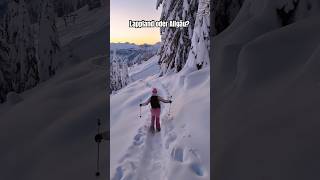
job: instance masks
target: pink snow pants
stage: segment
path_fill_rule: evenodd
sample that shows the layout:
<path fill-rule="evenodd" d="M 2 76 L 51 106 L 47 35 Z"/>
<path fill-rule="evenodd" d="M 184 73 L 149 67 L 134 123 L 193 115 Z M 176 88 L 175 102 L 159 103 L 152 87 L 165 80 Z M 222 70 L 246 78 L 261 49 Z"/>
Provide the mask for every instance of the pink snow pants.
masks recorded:
<path fill-rule="evenodd" d="M 161 112 L 160 108 L 154 108 L 156 109 L 151 108 L 151 126 L 155 127 L 154 126 L 154 122 L 156 119 L 156 128 L 160 128 L 160 112 Z"/>

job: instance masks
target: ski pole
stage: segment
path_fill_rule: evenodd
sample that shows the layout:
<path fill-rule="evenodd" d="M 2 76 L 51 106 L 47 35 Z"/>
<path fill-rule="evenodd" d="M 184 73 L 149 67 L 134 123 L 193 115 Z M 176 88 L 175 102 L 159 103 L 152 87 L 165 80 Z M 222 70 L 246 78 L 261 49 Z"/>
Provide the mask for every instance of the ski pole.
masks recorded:
<path fill-rule="evenodd" d="M 97 177 L 100 176 L 99 164 L 99 160 L 100 156 L 99 157 L 100 153 L 100 148 L 99 144 L 100 146 L 100 141 L 98 141 L 97 144 L 97 168 L 96 175 Z M 98 129 L 98 134 L 100 134 L 100 127 L 101 123 L 99 118 L 97 119 Z"/>
<path fill-rule="evenodd" d="M 169 106 L 169 111 L 168 116 L 170 116 L 171 102 Z M 169 99 L 170 101 L 172 98 L 172 96 L 170 96 Z"/>
<path fill-rule="evenodd" d="M 141 104 L 142 100 L 140 99 L 140 104 L 139 105 L 140 107 L 140 113 L 139 117 L 141 118 L 142 117 L 141 112 L 141 106 L 140 105 Z"/>

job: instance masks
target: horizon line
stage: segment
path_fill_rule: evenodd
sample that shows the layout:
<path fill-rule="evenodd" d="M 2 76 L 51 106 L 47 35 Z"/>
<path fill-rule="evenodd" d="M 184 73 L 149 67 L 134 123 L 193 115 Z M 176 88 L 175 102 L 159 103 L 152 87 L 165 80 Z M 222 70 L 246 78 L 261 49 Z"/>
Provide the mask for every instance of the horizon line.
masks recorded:
<path fill-rule="evenodd" d="M 148 42 L 143 43 L 129 42 L 130 41 L 122 42 L 120 41 L 116 42 L 112 41 L 114 42 L 110 41 L 110 43 L 114 43 L 121 44 L 119 43 L 123 44 L 127 44 L 140 45 L 154 45 L 158 43 L 161 43 L 161 41 L 160 41 L 153 43 L 146 43 Z"/>

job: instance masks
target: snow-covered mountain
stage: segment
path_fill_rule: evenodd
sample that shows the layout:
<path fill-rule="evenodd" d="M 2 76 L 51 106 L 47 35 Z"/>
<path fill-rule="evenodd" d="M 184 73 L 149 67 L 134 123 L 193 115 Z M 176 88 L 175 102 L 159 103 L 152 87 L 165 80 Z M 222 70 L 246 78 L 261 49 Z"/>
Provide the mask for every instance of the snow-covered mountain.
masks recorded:
<path fill-rule="evenodd" d="M 245 0 L 240 10 L 231 24 L 213 39 L 214 45 L 213 83 L 214 101 L 213 124 L 214 130 L 214 150 L 213 159 L 215 170 L 212 179 L 241 180 L 272 179 L 276 180 L 293 179 L 320 179 L 318 168 L 320 146 L 318 142 L 319 133 L 320 101 L 319 90 L 320 28 L 320 2 L 316 0 Z"/>
<path fill-rule="evenodd" d="M 148 60 L 156 54 L 159 48 L 160 44 L 161 43 L 157 43 L 153 45 L 143 44 L 145 45 L 137 45 L 133 43 L 110 43 L 110 93 L 111 93 L 122 88 L 128 84 L 132 80 L 129 76 L 128 71 L 128 67 L 135 65 L 141 64 L 143 62 Z"/>
<path fill-rule="evenodd" d="M 139 49 L 139 45 L 137 45 L 133 43 L 110 43 L 110 48 L 111 50 L 118 49 Z"/>
<path fill-rule="evenodd" d="M 146 44 L 142 45 L 137 45 L 133 43 L 110 43 L 110 51 L 111 61 L 113 58 L 114 52 L 116 52 L 116 55 L 126 60 L 128 64 L 128 66 L 132 66 L 132 65 L 137 63 L 140 64 L 140 63 L 149 59 L 156 54 L 160 47 L 160 43 L 157 43 L 153 45 Z"/>

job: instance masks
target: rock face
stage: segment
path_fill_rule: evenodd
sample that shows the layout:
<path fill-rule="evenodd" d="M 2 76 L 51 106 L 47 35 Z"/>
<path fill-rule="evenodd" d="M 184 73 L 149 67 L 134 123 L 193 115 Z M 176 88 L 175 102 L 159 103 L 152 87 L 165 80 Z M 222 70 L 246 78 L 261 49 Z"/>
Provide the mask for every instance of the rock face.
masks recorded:
<path fill-rule="evenodd" d="M 213 39 L 213 86 L 214 98 L 213 105 L 214 109 L 213 114 L 214 153 L 213 158 L 215 172 L 212 179 L 239 180 L 271 179 L 275 180 L 294 179 L 320 179 L 318 168 L 320 146 L 318 142 L 320 124 L 319 121 L 320 113 L 318 109 L 320 105 L 319 84 L 320 35 L 316 32 L 320 32 L 320 2 L 316 0 L 244 0 L 238 13 L 232 21 L 221 22 L 218 26 L 216 35 Z M 215 14 L 228 14 L 223 7 L 221 11 Z"/>

